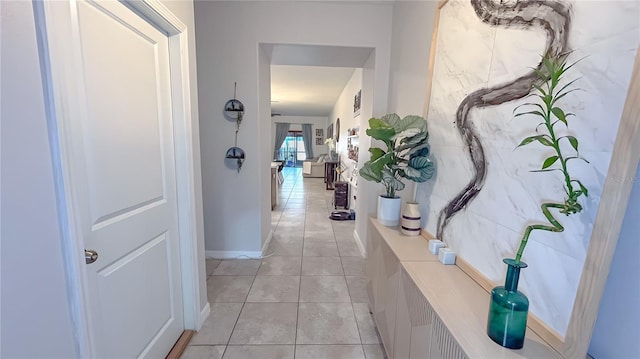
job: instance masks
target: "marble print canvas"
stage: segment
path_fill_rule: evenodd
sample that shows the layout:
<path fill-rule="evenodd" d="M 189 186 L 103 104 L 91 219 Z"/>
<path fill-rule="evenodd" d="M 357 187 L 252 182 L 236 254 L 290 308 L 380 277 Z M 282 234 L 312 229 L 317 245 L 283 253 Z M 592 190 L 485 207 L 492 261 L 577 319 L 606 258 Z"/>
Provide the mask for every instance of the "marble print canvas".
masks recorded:
<path fill-rule="evenodd" d="M 562 132 L 580 139 L 580 154 L 589 160 L 589 164 L 574 162 L 570 169 L 572 176 L 581 180 L 589 189 L 589 197 L 582 203 L 584 210 L 576 216 L 558 216 L 566 230 L 561 233 L 533 231 L 523 257 L 530 267 L 522 271 L 520 288 L 530 299 L 532 312 L 562 337 L 566 333 L 582 270 L 628 87 L 634 59 L 640 39 L 640 3 L 632 1 L 540 1 L 449 0 L 441 10 L 428 119 L 433 158 L 437 165 L 435 180 L 417 185 L 416 199 L 422 206 L 423 228 L 442 239 L 462 257 L 494 282 L 502 283 L 506 269 L 501 258 L 514 257 L 524 228 L 531 223 L 546 223 L 540 208 L 542 201 L 563 201 L 563 181 L 559 173 L 533 173 L 550 154 L 547 148 L 532 145 L 515 149 L 522 139 L 533 134 L 539 119 L 528 117 L 513 118 L 513 108 L 529 100 L 524 98 L 532 81 L 532 69 L 539 65 L 541 54 L 571 51 L 570 62 L 583 58 L 567 76 L 568 80 L 580 77 L 576 84 L 581 90 L 565 97 L 560 106 L 577 115 L 569 121 L 569 129 Z"/>

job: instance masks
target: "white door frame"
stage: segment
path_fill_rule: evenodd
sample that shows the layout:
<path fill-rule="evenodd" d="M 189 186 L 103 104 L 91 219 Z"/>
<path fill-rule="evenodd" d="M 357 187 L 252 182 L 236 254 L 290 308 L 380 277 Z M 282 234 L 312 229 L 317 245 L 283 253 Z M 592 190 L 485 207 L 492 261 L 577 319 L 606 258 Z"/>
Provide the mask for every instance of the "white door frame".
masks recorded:
<path fill-rule="evenodd" d="M 79 81 L 72 76 L 80 66 L 75 61 L 80 58 L 75 49 L 65 48 L 66 39 L 76 36 L 77 20 L 73 15 L 75 0 L 70 0 L 72 7 L 56 6 L 56 2 L 33 0 L 48 128 L 58 206 L 58 212 L 67 282 L 76 348 L 79 357 L 96 357 L 90 317 L 89 288 L 84 257 L 84 247 L 78 220 L 74 218 L 75 196 L 70 174 L 63 165 L 69 161 L 69 144 L 64 141 L 74 135 L 66 124 L 67 118 L 83 114 L 71 113 L 69 103 L 75 100 Z M 199 329 L 210 310 L 207 302 L 201 312 L 198 261 L 194 159 L 193 155 L 188 46 L 188 28 L 158 0 L 120 1 L 168 35 L 169 46 L 170 70 L 178 214 L 178 229 L 182 283 L 184 322 L 185 329 Z M 63 26 L 55 26 L 46 22 L 49 16 L 62 16 L 70 21 Z"/>

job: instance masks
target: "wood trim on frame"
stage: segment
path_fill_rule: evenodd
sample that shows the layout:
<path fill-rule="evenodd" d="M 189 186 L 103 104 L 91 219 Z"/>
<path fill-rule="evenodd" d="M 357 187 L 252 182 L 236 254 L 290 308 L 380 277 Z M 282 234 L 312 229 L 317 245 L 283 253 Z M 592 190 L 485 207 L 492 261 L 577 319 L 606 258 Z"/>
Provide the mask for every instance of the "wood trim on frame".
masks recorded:
<path fill-rule="evenodd" d="M 587 254 L 566 335 L 562 337 L 533 314 L 529 315 L 529 328 L 542 338 L 565 358 L 586 358 L 599 307 L 627 207 L 631 190 L 640 159 L 640 47 L 637 51 L 629 88 L 612 155 L 610 166 L 605 182 L 596 218 L 593 227 Z M 427 119 L 430 102 L 436 53 L 440 11 L 446 4 L 448 0 L 441 0 L 436 10 L 429 62 L 428 78 L 424 114 Z M 458 256 L 456 265 L 479 284 L 488 291 L 496 285 L 463 259 Z M 421 234 L 427 240 L 435 237 L 423 230 Z"/>
<path fill-rule="evenodd" d="M 434 70 L 435 58 L 437 46 L 438 31 L 439 27 L 440 11 L 449 0 L 442 0 L 438 3 L 434 22 L 434 26 L 431 41 L 428 68 L 427 82 L 426 93 L 426 97 L 424 106 L 423 111 L 423 116 L 426 120 L 428 117 L 428 111 L 430 103 Z M 415 190 L 414 192 L 414 199 L 415 197 Z M 418 188 L 415 185 L 414 188 Z"/>

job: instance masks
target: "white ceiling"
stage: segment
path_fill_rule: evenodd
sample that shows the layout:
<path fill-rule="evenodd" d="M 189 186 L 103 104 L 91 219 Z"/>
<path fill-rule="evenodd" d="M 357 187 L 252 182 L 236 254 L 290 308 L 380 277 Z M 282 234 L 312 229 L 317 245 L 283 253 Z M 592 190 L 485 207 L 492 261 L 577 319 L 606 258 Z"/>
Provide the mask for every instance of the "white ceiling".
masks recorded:
<path fill-rule="evenodd" d="M 271 65 L 271 99 L 272 115 L 278 114 L 288 116 L 328 116 L 338 99 L 342 91 L 354 72 L 354 68 L 330 67 L 305 66 Z"/>
<path fill-rule="evenodd" d="M 264 44 L 262 46 L 271 59 L 271 113 L 286 116 L 328 116 L 350 78 L 356 68 L 361 68 L 374 49 L 368 48 L 304 45 Z"/>

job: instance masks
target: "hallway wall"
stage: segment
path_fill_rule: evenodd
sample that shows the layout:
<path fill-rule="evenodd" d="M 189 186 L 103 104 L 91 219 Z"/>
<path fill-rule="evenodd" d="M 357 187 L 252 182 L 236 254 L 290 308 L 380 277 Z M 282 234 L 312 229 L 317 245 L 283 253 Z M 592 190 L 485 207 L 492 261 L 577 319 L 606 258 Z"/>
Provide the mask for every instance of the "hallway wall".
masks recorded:
<path fill-rule="evenodd" d="M 272 153 L 272 132 L 256 130 L 264 120 L 270 125 L 270 109 L 259 102 L 269 98 L 258 70 L 260 61 L 260 44 L 269 43 L 300 44 L 375 48 L 376 88 L 376 104 L 379 113 L 386 109 L 391 28 L 391 5 L 386 3 L 255 2 L 215 1 L 217 2 L 196 2 L 196 18 L 198 49 L 201 132 L 206 249 L 217 251 L 259 251 L 268 233 L 269 203 L 270 194 L 267 186 L 269 177 L 269 163 L 260 159 L 265 152 Z M 234 124 L 222 118 L 222 105 L 233 96 L 233 85 L 238 82 L 237 98 L 244 103 L 246 111 L 238 137 L 238 145 L 245 150 L 247 158 L 241 173 L 226 168 L 223 163 L 225 150 L 233 145 Z"/>
<path fill-rule="evenodd" d="M 62 358 L 76 357 L 77 351 L 75 345 L 63 259 L 55 192 L 39 64 L 32 3 L 24 1 L 2 1 L 0 5 L 1 87 L 2 101 L 1 112 L 1 180 L 2 186 L 1 209 L 1 257 L 0 261 L 1 287 L 1 328 L 0 357 L 21 358 L 51 357 Z"/>
<path fill-rule="evenodd" d="M 428 67 L 435 16 L 438 3 L 437 1 L 397 1 L 394 5 L 392 46 L 389 93 L 389 113 L 396 113 L 401 117 L 409 115 L 419 115 L 424 117 L 429 123 L 425 107 L 429 68 Z M 414 200 L 415 183 L 411 181 L 405 181 L 406 189 L 397 193 L 405 202 Z"/>
<path fill-rule="evenodd" d="M 604 293 L 600 305 L 598 316 L 594 326 L 589 352 L 595 359 L 618 358 L 640 358 L 640 329 L 640 309 L 637 304 L 640 303 L 640 273 L 637 269 L 637 256 L 640 251 L 640 242 L 637 237 L 640 232 L 640 188 L 640 168 L 639 166 L 634 177 L 626 179 L 634 182 L 627 208 Z"/>

